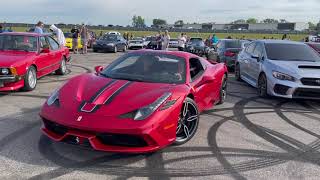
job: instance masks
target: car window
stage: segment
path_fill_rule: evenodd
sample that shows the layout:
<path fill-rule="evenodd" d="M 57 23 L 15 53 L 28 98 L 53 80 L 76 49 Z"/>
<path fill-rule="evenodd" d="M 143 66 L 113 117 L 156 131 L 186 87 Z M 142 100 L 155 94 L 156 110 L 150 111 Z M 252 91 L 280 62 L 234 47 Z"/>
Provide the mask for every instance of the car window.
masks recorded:
<path fill-rule="evenodd" d="M 217 48 L 223 48 L 223 41 L 218 41 L 217 46 Z"/>
<path fill-rule="evenodd" d="M 233 41 L 226 41 L 225 44 L 226 48 L 241 48 L 241 42 L 239 40 L 235 40 Z"/>
<path fill-rule="evenodd" d="M 279 43 L 269 43 L 265 45 L 268 59 L 274 60 L 289 61 L 307 61 L 320 62 L 320 58 L 319 54 L 315 51 L 313 50 L 305 44 L 299 44 Z"/>
<path fill-rule="evenodd" d="M 254 50 L 253 55 L 260 57 L 262 57 L 263 53 L 263 46 L 261 44 L 257 44 Z"/>
<path fill-rule="evenodd" d="M 252 43 L 248 45 L 245 51 L 250 54 L 253 54 L 255 47 L 255 43 Z"/>
<path fill-rule="evenodd" d="M 45 37 L 40 37 L 40 48 L 42 49 L 49 48 L 50 47 Z"/>
<path fill-rule="evenodd" d="M 7 50 L 26 51 L 33 51 L 33 52 L 38 50 L 37 43 L 37 38 L 33 36 L 14 35 L 0 35 L 0 50 Z"/>
<path fill-rule="evenodd" d="M 48 41 L 52 50 L 58 50 L 59 49 L 59 45 L 52 37 L 48 37 Z"/>
<path fill-rule="evenodd" d="M 193 81 L 200 77 L 203 74 L 204 70 L 203 66 L 199 59 L 195 58 L 190 58 L 189 63 L 190 73 L 191 81 Z"/>

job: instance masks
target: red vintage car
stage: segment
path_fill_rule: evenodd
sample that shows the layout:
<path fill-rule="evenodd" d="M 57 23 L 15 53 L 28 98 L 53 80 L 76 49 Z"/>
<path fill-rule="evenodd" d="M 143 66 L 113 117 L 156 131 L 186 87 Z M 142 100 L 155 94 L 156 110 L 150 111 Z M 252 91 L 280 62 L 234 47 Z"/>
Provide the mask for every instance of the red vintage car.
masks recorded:
<path fill-rule="evenodd" d="M 69 50 L 67 48 L 59 46 L 55 39 L 48 34 L 22 33 L 13 33 L 9 32 L 0 34 L 0 91 L 10 91 L 17 90 L 22 88 L 26 91 L 34 90 L 37 84 L 37 79 L 53 72 L 60 75 L 64 75 L 67 71 L 66 64 L 71 58 L 69 54 Z"/>
<path fill-rule="evenodd" d="M 54 92 L 44 105 L 40 113 L 44 124 L 42 128 L 43 133 L 53 140 L 90 147 L 97 150 L 128 153 L 143 153 L 155 151 L 165 147 L 173 143 L 177 145 L 183 144 L 190 140 L 196 133 L 200 118 L 199 114 L 205 110 L 211 109 L 214 105 L 224 103 L 226 96 L 227 80 L 228 74 L 226 66 L 222 63 L 213 65 L 206 60 L 190 53 L 183 52 L 155 51 L 143 50 L 126 54 L 105 68 L 101 66 L 96 67 L 96 73 L 85 74 L 72 78 L 62 87 Z"/>

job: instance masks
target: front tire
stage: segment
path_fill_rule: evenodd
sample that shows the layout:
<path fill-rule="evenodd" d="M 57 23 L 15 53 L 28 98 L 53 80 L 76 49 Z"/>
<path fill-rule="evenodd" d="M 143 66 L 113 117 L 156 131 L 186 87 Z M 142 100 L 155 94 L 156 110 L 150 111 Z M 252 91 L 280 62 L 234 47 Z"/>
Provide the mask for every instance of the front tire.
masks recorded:
<path fill-rule="evenodd" d="M 67 71 L 66 60 L 63 56 L 63 60 L 62 58 L 59 69 L 54 72 L 58 75 L 65 75 Z"/>
<path fill-rule="evenodd" d="M 266 98 L 268 96 L 267 89 L 267 79 L 265 74 L 261 74 L 259 77 L 258 84 L 258 95 L 263 98 Z"/>
<path fill-rule="evenodd" d="M 34 66 L 30 66 L 24 79 L 24 86 L 23 90 L 26 91 L 31 91 L 35 89 L 37 84 L 37 79 L 36 70 Z"/>
<path fill-rule="evenodd" d="M 114 51 L 112 52 L 117 53 L 118 52 L 117 47 L 116 45 L 114 48 Z"/>
<path fill-rule="evenodd" d="M 236 64 L 235 69 L 235 78 L 237 81 L 241 81 L 242 79 L 241 80 L 240 66 L 239 64 Z"/>
<path fill-rule="evenodd" d="M 180 113 L 176 131 L 176 139 L 174 143 L 176 145 L 181 145 L 189 141 L 196 133 L 198 127 L 199 121 L 199 112 L 196 104 L 192 99 L 187 97 L 185 100 Z"/>
<path fill-rule="evenodd" d="M 224 103 L 227 97 L 227 79 L 226 75 L 224 75 L 222 81 L 222 83 L 220 89 L 219 102 L 216 104 L 220 105 Z"/>
<path fill-rule="evenodd" d="M 127 50 L 127 46 L 124 46 L 123 51 L 124 52 L 128 51 Z"/>

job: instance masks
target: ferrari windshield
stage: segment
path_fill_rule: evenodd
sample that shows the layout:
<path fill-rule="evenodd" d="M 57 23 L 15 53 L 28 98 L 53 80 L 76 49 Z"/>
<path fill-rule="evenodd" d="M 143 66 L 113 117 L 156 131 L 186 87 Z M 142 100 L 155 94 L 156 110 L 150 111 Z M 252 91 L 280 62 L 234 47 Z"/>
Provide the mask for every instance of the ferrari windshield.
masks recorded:
<path fill-rule="evenodd" d="M 148 82 L 155 83 L 159 83 L 180 84 L 185 82 L 186 78 L 186 64 L 184 58 L 166 54 L 152 53 L 134 53 L 132 54 L 128 54 L 121 57 L 101 72 L 101 75 L 109 78 L 118 79 L 123 79 L 133 81 Z"/>
<path fill-rule="evenodd" d="M 26 51 L 37 51 L 37 38 L 32 36 L 14 35 L 2 34 L 4 35 L 0 35 L 0 50 L 9 50 Z"/>

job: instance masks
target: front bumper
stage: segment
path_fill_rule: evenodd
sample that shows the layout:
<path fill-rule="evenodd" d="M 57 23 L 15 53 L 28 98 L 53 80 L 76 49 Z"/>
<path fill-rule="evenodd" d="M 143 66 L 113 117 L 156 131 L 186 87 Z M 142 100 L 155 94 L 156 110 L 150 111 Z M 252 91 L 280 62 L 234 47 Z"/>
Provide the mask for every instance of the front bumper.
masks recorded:
<path fill-rule="evenodd" d="M 178 118 L 180 111 L 180 107 L 170 111 L 166 110 L 157 113 L 151 116 L 150 119 L 142 121 L 135 121 L 128 119 L 121 119 L 113 117 L 102 117 L 94 114 L 82 113 L 74 113 L 74 115 L 68 111 L 62 110 L 62 108 L 55 108 L 51 106 L 44 105 L 40 114 L 43 121 L 43 125 L 41 129 L 44 134 L 55 141 L 62 142 L 68 142 L 72 138 L 72 144 L 83 145 L 88 146 L 93 149 L 101 151 L 127 153 L 144 153 L 153 152 L 163 148 L 171 144 L 175 141 L 176 136 L 175 136 Z M 80 116 L 82 117 L 82 121 L 76 121 Z M 75 119 L 71 123 L 70 119 Z M 47 124 L 53 124 L 51 127 Z M 112 122 L 119 122 L 117 123 L 109 123 Z"/>
<path fill-rule="evenodd" d="M 6 76 L 0 76 L 0 91 L 12 91 L 17 90 L 23 87 L 24 87 L 24 83 L 23 76 L 15 76 L 10 75 Z"/>
<path fill-rule="evenodd" d="M 109 51 L 107 52 L 111 51 L 114 51 L 115 50 L 115 46 L 112 46 L 104 45 L 97 44 L 92 46 L 93 50 L 102 51 Z"/>
<path fill-rule="evenodd" d="M 318 86 L 310 86 L 302 84 L 300 80 L 294 81 L 296 82 L 289 81 L 285 81 L 276 79 L 271 75 L 272 76 L 267 79 L 269 79 L 268 84 L 268 92 L 270 95 L 284 98 L 297 99 L 309 99 L 320 100 L 320 85 Z"/>

